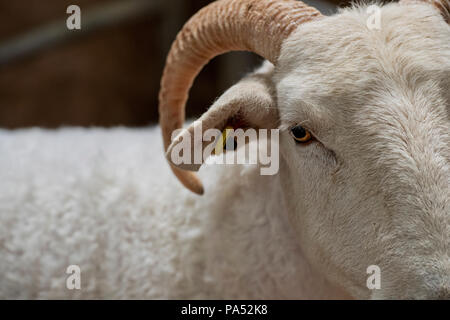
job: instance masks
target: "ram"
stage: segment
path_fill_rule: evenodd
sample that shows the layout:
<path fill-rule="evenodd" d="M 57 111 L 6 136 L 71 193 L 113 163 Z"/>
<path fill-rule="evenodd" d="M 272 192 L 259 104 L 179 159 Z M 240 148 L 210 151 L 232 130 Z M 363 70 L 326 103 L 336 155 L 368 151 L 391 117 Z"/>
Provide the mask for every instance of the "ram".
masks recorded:
<path fill-rule="evenodd" d="M 202 9 L 186 24 L 171 47 L 161 84 L 160 103 L 161 146 L 158 128 L 135 130 L 65 129 L 55 132 L 36 129 L 0 132 L 0 298 L 322 298 L 450 298 L 450 30 L 449 1 L 405 2 L 375 7 L 380 19 L 371 20 L 374 11 L 363 5 L 341 10 L 338 14 L 326 17 L 300 1 L 219 0 Z M 205 147 L 194 132 L 201 123 L 201 131 L 227 128 L 279 129 L 279 173 L 262 176 L 258 165 L 202 165 L 191 161 L 175 162 L 173 156 L 180 145 L 190 138 L 193 146 Z M 269 61 L 227 91 L 197 121 L 182 129 L 188 90 L 200 69 L 214 56 L 233 50 L 253 51 Z M 65 273 L 71 264 L 79 267 L 80 290 L 66 285 L 71 275 Z M 368 270 L 379 270 L 380 286 L 368 286 Z M 171 175 L 169 167 L 188 190 Z"/>

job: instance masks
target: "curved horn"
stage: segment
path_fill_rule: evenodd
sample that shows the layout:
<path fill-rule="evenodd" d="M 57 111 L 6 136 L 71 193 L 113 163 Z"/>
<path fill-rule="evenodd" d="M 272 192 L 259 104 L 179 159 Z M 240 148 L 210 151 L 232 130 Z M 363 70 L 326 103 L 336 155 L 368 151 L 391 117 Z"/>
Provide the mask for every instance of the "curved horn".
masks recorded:
<path fill-rule="evenodd" d="M 185 119 L 184 107 L 193 81 L 204 65 L 217 55 L 231 51 L 251 51 L 276 64 L 283 40 L 287 38 L 300 24 L 310 21 L 321 16 L 320 12 L 300 1 L 288 0 L 219 0 L 202 9 L 188 21 L 178 35 L 172 46 L 167 59 L 161 82 L 159 101 L 160 124 L 162 129 L 164 147 L 166 152 L 171 142 L 171 135 L 173 131 L 182 127 Z M 198 194 L 203 194 L 203 187 L 201 182 L 193 172 L 182 170 L 171 165 L 172 170 L 181 182 L 189 189 Z"/>
<path fill-rule="evenodd" d="M 450 0 L 401 0 L 400 3 L 402 4 L 427 3 L 432 5 L 435 7 L 439 10 L 440 10 L 442 15 L 446 21 L 446 22 L 450 24 Z"/>

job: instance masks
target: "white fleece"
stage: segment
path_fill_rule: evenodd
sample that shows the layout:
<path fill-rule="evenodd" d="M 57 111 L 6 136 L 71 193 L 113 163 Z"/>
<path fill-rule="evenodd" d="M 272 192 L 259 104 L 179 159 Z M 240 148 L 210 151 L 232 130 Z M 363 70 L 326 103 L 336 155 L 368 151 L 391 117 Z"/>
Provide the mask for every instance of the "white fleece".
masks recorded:
<path fill-rule="evenodd" d="M 163 156 L 160 129 L 79 129 L 73 128 L 54 131 L 35 129 L 0 132 L 0 294 L 0 298 L 286 298 L 303 298 L 312 287 L 317 297 L 329 296 L 333 291 L 322 292 L 321 285 L 323 280 L 314 280 L 287 228 L 282 213 L 284 208 L 271 181 L 277 177 L 260 176 L 256 166 L 232 166 L 217 168 L 203 167 L 199 175 L 205 183 L 206 193 L 202 198 L 186 191 L 172 175 Z M 66 268 L 73 264 L 81 267 L 81 290 L 66 289 Z M 209 197 L 214 192 L 218 197 Z"/>
<path fill-rule="evenodd" d="M 224 101 L 220 99 L 202 116 L 211 123 L 226 122 L 222 111 L 238 105 L 237 115 L 261 123 L 278 123 L 280 129 L 280 173 L 274 176 L 261 176 L 257 166 L 235 166 L 202 167 L 199 174 L 207 192 L 202 198 L 186 191 L 171 173 L 163 156 L 159 129 L 132 130 L 66 129 L 56 131 L 28 130 L 0 133 L 0 298 L 338 298 L 347 297 L 325 282 L 324 276 L 356 298 L 450 298 L 450 148 L 449 121 L 450 27 L 439 11 L 425 4 L 405 5 L 389 4 L 381 8 L 381 30 L 367 29 L 368 13 L 365 6 L 342 10 L 339 14 L 302 25 L 284 42 L 276 67 L 254 77 L 256 86 L 243 85 Z M 67 267 L 73 263 L 81 268 L 81 290 L 68 290 L 65 284 Z M 315 138 L 308 144 L 297 145 L 288 129 L 301 123 Z M 367 268 L 373 265 L 379 266 L 381 273 L 381 289 L 369 290 Z"/>

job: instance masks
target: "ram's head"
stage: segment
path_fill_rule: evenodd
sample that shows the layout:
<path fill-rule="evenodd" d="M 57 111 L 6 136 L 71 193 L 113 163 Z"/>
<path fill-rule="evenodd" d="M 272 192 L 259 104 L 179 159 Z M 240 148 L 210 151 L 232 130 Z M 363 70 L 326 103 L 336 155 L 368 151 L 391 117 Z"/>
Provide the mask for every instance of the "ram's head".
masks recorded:
<path fill-rule="evenodd" d="M 171 132 L 182 127 L 188 90 L 199 71 L 213 56 L 233 50 L 243 50 L 255 52 L 272 63 L 262 76 L 257 74 L 234 86 L 202 116 L 203 131 L 213 127 L 221 130 L 231 121 L 251 127 L 280 129 L 280 186 L 288 207 L 290 221 L 297 232 L 301 246 L 312 263 L 357 297 L 367 297 L 371 294 L 366 287 L 366 270 L 369 265 L 378 265 L 382 273 L 381 289 L 372 292 L 372 297 L 418 298 L 423 297 L 450 298 L 450 50 L 449 1 L 407 2 L 379 7 L 379 26 L 368 23 L 374 11 L 363 6 L 346 9 L 333 16 L 326 17 L 299 1 L 241 0 L 220 0 L 203 9 L 188 22 L 178 36 L 170 52 L 162 81 L 160 97 L 160 117 L 166 151 L 172 150 L 181 139 L 171 140 Z M 179 168 L 172 164 L 173 171 L 185 186 L 197 193 L 203 193 L 202 184 L 194 173 L 183 169 L 197 169 L 196 165 Z M 193 124 L 184 133 L 195 129 Z"/>

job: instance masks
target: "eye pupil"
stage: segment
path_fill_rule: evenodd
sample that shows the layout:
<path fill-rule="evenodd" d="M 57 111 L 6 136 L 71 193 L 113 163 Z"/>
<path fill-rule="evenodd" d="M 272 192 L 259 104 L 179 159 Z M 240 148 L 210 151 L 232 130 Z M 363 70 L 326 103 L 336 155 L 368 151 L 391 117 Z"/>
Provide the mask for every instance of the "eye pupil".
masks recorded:
<path fill-rule="evenodd" d="M 307 136 L 307 132 L 305 128 L 299 125 L 296 126 L 291 129 L 291 131 L 292 133 L 295 138 L 300 139 L 305 138 Z"/>
<path fill-rule="evenodd" d="M 304 143 L 309 142 L 312 138 L 311 133 L 301 125 L 298 125 L 291 128 L 291 134 L 297 143 Z"/>

